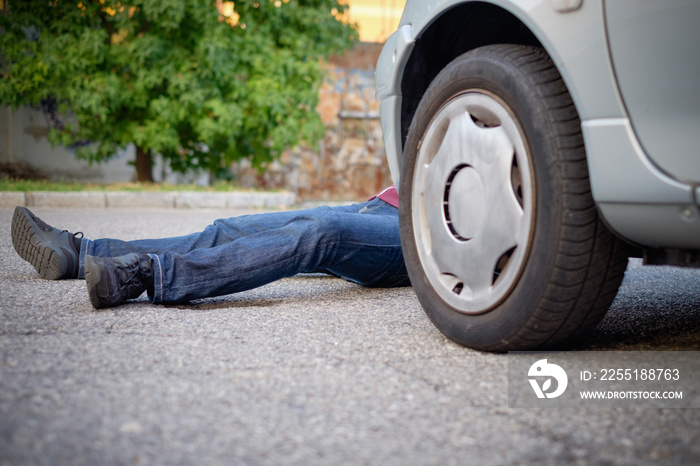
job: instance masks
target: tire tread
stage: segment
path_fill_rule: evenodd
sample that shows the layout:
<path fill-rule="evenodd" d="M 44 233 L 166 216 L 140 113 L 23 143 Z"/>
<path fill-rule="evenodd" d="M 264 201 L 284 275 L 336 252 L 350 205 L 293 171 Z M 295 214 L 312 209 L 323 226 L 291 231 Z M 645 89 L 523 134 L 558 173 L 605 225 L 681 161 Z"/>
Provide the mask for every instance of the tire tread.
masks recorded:
<path fill-rule="evenodd" d="M 427 314 L 439 329 L 455 342 L 483 350 L 497 351 L 522 350 L 559 346 L 589 331 L 602 319 L 615 296 L 626 269 L 629 247 L 610 232 L 599 217 L 591 192 L 585 148 L 579 116 L 568 90 L 553 62 L 542 48 L 510 44 L 498 44 L 477 48 L 455 59 L 431 84 L 438 96 L 444 84 L 461 80 L 462 65 L 476 59 L 484 65 L 492 64 L 498 69 L 509 69 L 502 82 L 514 89 L 527 89 L 529 102 L 536 102 L 538 115 L 545 119 L 543 128 L 537 127 L 527 136 L 538 137 L 553 157 L 544 161 L 553 177 L 558 216 L 552 225 L 551 261 L 543 272 L 542 291 L 530 306 L 523 324 L 504 331 L 510 319 L 494 324 L 482 319 L 479 330 L 474 330 L 469 322 L 473 317 L 436 306 L 434 298 L 419 296 Z M 405 213 L 405 205 L 410 199 L 412 168 L 408 162 L 408 172 L 402 176 L 400 209 Z M 417 255 L 410 243 L 404 242 L 406 260 L 416 261 Z M 414 238 L 410 221 L 402 221 L 402 237 Z M 435 96 L 423 99 L 417 115 L 425 105 L 430 107 Z M 409 131 L 409 140 L 419 141 L 421 136 Z M 411 277 L 415 287 L 424 282 Z M 485 329 L 494 334 L 484 337 Z M 402 197 L 407 191 L 409 199 Z"/>

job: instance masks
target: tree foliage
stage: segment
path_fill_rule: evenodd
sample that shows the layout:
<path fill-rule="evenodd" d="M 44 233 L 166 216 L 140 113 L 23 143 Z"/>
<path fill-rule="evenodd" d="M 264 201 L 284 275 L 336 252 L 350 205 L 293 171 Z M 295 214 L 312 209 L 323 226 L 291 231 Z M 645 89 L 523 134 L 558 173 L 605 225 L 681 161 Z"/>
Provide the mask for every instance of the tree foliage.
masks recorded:
<path fill-rule="evenodd" d="M 5 59 L 0 87 L 0 103 L 14 107 L 55 99 L 59 114 L 74 114 L 73 122 L 51 129 L 50 141 L 68 146 L 88 140 L 94 143 L 77 148 L 78 155 L 92 161 L 104 161 L 131 142 L 144 154 L 162 154 L 174 170 L 201 169 L 219 171 L 240 158 L 250 158 L 258 167 L 270 162 L 286 148 L 317 141 L 324 132 L 316 108 L 323 71 L 320 60 L 349 47 L 357 37 L 355 29 L 338 19 L 346 7 L 338 0 L 242 0 L 235 3 L 210 0 L 10 0 L 8 11 L 0 14 L 0 54 Z"/>

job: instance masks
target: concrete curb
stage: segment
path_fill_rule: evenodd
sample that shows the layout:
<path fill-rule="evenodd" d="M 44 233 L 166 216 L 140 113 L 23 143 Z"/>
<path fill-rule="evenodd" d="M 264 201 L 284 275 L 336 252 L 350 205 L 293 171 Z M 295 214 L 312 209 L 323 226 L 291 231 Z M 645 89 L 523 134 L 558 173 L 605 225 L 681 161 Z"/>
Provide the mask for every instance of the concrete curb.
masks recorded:
<path fill-rule="evenodd" d="M 99 191 L 83 191 L 80 192 L 0 192 L 0 207 L 12 207 L 19 205 L 30 207 L 82 207 L 105 208 L 172 208 L 189 209 L 212 208 L 216 209 L 237 208 L 288 208 L 296 205 L 296 198 L 292 192 L 192 192 L 188 191 L 180 192 L 114 191 L 107 192 Z"/>

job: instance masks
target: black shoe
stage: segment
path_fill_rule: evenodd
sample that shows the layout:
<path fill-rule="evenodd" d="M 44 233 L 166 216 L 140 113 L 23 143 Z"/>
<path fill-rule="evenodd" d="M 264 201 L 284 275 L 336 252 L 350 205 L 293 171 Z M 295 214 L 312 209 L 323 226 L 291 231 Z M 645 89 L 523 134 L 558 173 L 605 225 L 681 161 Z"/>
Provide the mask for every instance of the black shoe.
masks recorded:
<path fill-rule="evenodd" d="M 116 306 L 122 304 L 128 299 L 135 299 L 148 289 L 153 287 L 153 261 L 149 256 L 132 253 L 114 258 L 104 258 L 86 255 L 84 259 L 85 278 L 91 303 L 96 309 Z"/>
<path fill-rule="evenodd" d="M 52 280 L 78 278 L 79 262 L 79 245 L 82 238 L 82 232 L 72 233 L 65 230 L 59 230 L 47 224 L 37 217 L 27 208 L 18 206 L 15 209 L 12 221 L 11 232 L 13 246 L 20 257 L 32 264 L 42 278 Z"/>

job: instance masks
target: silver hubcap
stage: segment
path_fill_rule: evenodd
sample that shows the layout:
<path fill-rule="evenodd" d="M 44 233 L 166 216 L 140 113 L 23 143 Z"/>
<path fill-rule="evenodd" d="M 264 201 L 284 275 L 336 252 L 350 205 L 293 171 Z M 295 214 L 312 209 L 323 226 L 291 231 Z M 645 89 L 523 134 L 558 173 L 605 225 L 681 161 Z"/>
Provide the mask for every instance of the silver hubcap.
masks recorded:
<path fill-rule="evenodd" d="M 420 258 L 430 283 L 443 300 L 462 313 L 473 314 L 485 312 L 496 306 L 509 294 L 519 277 L 529 249 L 532 221 L 533 188 L 530 167 L 521 131 L 505 104 L 494 96 L 482 91 L 459 94 L 443 106 L 430 123 L 419 149 L 414 182 L 412 205 L 413 228 Z"/>

